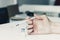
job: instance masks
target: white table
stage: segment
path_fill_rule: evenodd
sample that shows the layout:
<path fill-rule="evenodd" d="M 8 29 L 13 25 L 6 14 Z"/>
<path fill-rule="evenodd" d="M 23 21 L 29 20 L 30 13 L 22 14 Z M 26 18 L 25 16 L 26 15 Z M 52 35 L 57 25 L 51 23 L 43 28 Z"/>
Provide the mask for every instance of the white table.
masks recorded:
<path fill-rule="evenodd" d="M 21 32 L 21 28 L 22 26 L 26 26 L 25 21 L 16 21 L 18 22 L 13 22 L 1 25 L 0 26 L 0 40 L 60 40 L 60 34 L 55 34 L 43 35 L 28 35 L 24 33 L 26 32 Z M 49 17 L 49 19 L 55 22 L 60 22 L 60 18 L 55 18 Z M 17 25 L 18 24 L 20 25 Z"/>
<path fill-rule="evenodd" d="M 5 24 L 0 25 L 0 40 L 25 40 L 25 33 L 23 32 L 21 32 L 21 28 L 23 26 L 26 24 L 23 25 L 24 21 L 23 22 L 21 21 L 16 21 L 18 22 L 13 22 Z M 20 26 L 21 26 L 21 27 L 20 27 Z"/>

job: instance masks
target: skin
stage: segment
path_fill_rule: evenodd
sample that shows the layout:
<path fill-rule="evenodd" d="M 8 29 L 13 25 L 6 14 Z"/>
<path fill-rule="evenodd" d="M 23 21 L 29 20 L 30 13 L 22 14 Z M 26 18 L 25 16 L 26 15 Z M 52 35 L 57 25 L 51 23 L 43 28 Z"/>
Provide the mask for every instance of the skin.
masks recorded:
<path fill-rule="evenodd" d="M 46 15 L 42 15 L 40 16 L 35 14 L 34 17 L 36 18 L 32 19 L 28 17 L 27 18 L 28 22 L 27 20 L 28 26 L 28 34 L 31 35 L 43 34 L 47 34 L 56 33 L 60 33 L 59 30 L 56 29 L 60 29 L 60 24 L 59 26 L 60 23 L 55 23 L 49 20 L 47 16 Z M 57 26 L 58 26 L 58 27 L 57 28 Z"/>

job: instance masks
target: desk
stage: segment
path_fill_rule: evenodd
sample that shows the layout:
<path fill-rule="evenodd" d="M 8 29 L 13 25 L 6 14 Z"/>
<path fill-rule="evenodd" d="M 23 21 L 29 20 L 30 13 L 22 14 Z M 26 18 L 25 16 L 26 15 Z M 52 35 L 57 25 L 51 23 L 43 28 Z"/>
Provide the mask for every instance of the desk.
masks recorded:
<path fill-rule="evenodd" d="M 18 22 L 13 22 L 5 24 L 0 25 L 0 40 L 60 40 L 60 34 L 54 34 L 42 35 L 25 35 L 25 33 L 21 34 L 23 33 L 19 31 L 21 31 L 20 28 L 21 25 L 25 26 L 26 26 L 25 21 L 16 21 Z M 54 17 L 56 18 L 50 17 L 49 18 L 49 19 L 55 22 L 60 22 L 60 18 Z M 15 26 L 18 24 L 19 24 L 19 26 Z M 23 25 L 23 24 L 24 24 L 25 25 Z"/>

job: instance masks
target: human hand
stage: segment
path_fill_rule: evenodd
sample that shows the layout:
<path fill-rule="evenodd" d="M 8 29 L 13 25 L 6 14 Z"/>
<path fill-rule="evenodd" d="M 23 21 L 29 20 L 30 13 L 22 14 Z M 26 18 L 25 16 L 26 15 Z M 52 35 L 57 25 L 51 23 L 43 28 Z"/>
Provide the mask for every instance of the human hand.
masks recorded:
<path fill-rule="evenodd" d="M 27 21 L 29 26 L 28 27 L 28 34 L 34 34 L 32 35 L 37 34 L 46 34 L 51 33 L 51 28 L 50 30 L 51 22 L 46 15 L 40 15 L 42 16 L 35 15 L 33 16 L 36 18 L 32 19 L 28 17 L 27 20 L 29 21 Z"/>

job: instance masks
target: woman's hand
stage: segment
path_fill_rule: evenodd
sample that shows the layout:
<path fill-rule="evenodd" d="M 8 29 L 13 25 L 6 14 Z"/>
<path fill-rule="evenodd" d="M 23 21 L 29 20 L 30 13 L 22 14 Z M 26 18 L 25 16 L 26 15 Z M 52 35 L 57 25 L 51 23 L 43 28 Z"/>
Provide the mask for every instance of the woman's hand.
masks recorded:
<path fill-rule="evenodd" d="M 28 27 L 28 34 L 34 34 L 32 35 L 37 34 L 46 34 L 51 33 L 51 28 L 50 30 L 51 26 L 50 28 L 51 24 L 51 22 L 46 15 L 40 15 L 42 16 L 35 15 L 33 16 L 36 18 L 32 19 L 28 17 L 27 20 L 29 21 L 27 21 L 29 26 Z"/>

